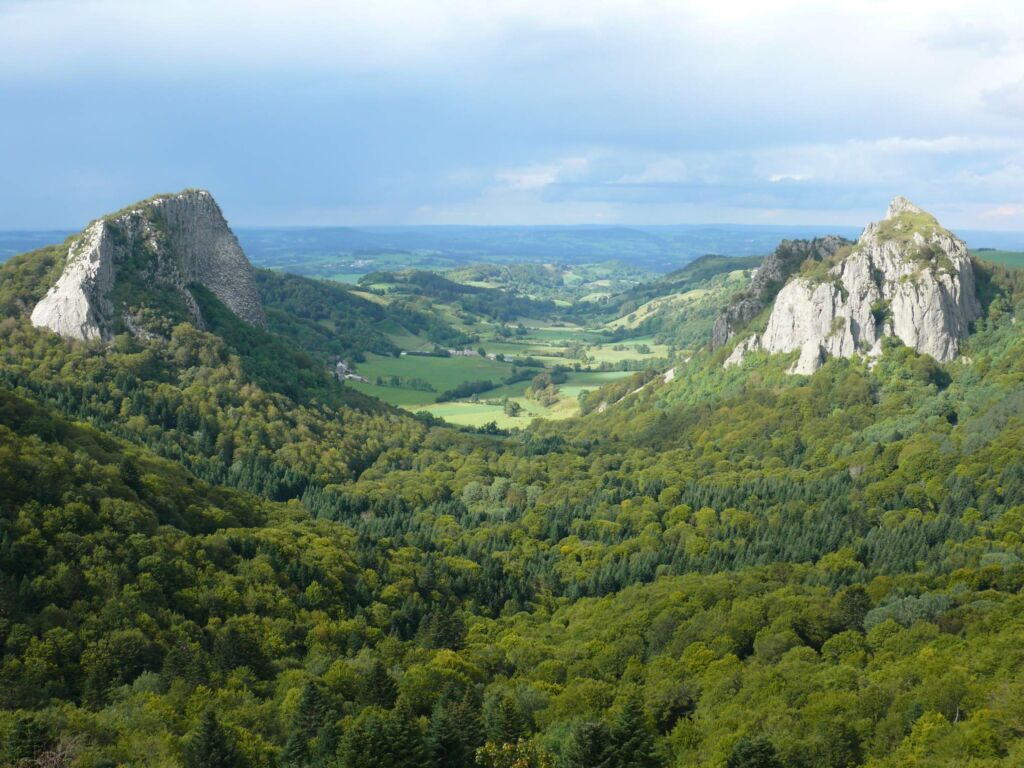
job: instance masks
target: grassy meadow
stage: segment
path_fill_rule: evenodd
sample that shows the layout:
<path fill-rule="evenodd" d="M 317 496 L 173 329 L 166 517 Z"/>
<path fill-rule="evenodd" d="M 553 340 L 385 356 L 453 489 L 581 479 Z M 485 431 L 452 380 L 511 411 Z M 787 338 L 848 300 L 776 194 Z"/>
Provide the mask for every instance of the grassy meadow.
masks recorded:
<path fill-rule="evenodd" d="M 984 251 L 971 251 L 972 255 L 983 260 L 988 262 L 1005 266 L 1019 268 L 1024 267 L 1024 251 L 982 250 Z"/>
<path fill-rule="evenodd" d="M 524 426 L 534 418 L 559 419 L 577 415 L 580 392 L 595 389 L 615 379 L 630 375 L 628 371 L 579 370 L 567 372 L 567 381 L 559 385 L 559 400 L 547 407 L 525 395 L 531 381 L 523 380 L 508 384 L 501 383 L 512 374 L 513 364 L 477 356 L 436 357 L 408 354 L 397 357 L 370 354 L 356 368 L 369 382 L 350 381 L 349 385 L 354 389 L 410 411 L 427 411 L 433 415 L 458 425 L 481 426 L 492 421 L 502 428 Z M 532 328 L 530 336 L 517 342 L 484 342 L 480 344 L 488 353 L 501 354 L 509 358 L 533 357 L 544 364 L 548 370 L 555 365 L 572 363 L 561 355 L 568 344 L 577 343 L 571 329 L 545 329 L 534 339 Z M 667 351 L 664 345 L 655 345 L 649 338 L 612 345 L 591 345 L 588 352 L 595 364 L 662 355 Z M 452 402 L 436 403 L 439 394 L 466 382 L 490 380 L 497 386 L 473 396 Z M 430 348 L 430 344 L 420 337 L 393 325 L 387 329 L 389 338 L 406 349 Z M 516 402 L 522 410 L 516 417 L 505 414 L 504 403 L 506 399 Z M 648 355 L 639 355 L 634 347 L 646 342 L 652 350 Z M 429 384 L 433 390 L 413 388 L 407 385 L 414 380 Z M 396 376 L 407 386 L 392 386 L 388 382 Z M 612 346 L 625 347 L 613 351 Z"/>

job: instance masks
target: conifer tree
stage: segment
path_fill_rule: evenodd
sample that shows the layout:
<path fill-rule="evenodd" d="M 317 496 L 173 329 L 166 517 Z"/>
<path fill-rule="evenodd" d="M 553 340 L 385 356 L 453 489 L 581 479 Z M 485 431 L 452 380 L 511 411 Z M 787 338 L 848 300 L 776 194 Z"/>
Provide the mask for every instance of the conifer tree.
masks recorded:
<path fill-rule="evenodd" d="M 327 722 L 320 728 L 310 747 L 310 765 L 314 768 L 333 768 L 336 764 L 336 756 L 341 739 L 341 732 L 336 721 L 336 714 L 331 712 L 326 715 Z"/>
<path fill-rule="evenodd" d="M 762 737 L 755 737 L 743 736 L 736 742 L 726 764 L 727 768 L 782 768 L 782 764 L 778 758 L 774 747 L 768 740 Z"/>
<path fill-rule="evenodd" d="M 427 762 L 427 756 L 424 741 L 418 718 L 405 706 L 399 705 L 389 715 L 389 729 L 391 736 L 393 765 L 397 768 L 422 768 Z"/>
<path fill-rule="evenodd" d="M 836 601 L 839 620 L 844 628 L 863 632 L 863 623 L 865 617 L 872 607 L 872 601 L 865 588 L 859 584 L 854 584 L 839 594 Z"/>
<path fill-rule="evenodd" d="M 23 761 L 33 760 L 37 755 L 47 749 L 51 741 L 49 731 L 42 722 L 32 715 L 23 715 L 17 717 L 6 735 L 6 744 L 1 744 L 0 757 L 4 758 L 3 765 L 19 765 Z"/>
<path fill-rule="evenodd" d="M 584 721 L 575 725 L 562 753 L 562 761 L 565 768 L 608 768 L 609 735 L 607 726 L 601 722 Z"/>
<path fill-rule="evenodd" d="M 427 763 L 422 736 L 416 716 L 405 707 L 399 707 L 391 711 L 386 711 L 378 707 L 367 707 L 346 730 L 338 748 L 339 765 L 343 768 L 363 768 L 368 765 L 377 768 L 421 768 Z"/>
<path fill-rule="evenodd" d="M 496 744 L 515 743 L 519 738 L 527 735 L 529 730 L 526 719 L 514 697 L 508 693 L 502 692 L 485 702 L 484 719 L 484 724 L 487 740 Z"/>
<path fill-rule="evenodd" d="M 325 719 L 325 706 L 320 689 L 314 682 L 307 682 L 302 691 L 299 703 L 290 725 L 284 752 L 282 756 L 285 765 L 300 767 L 310 764 L 310 743 L 320 731 Z"/>
<path fill-rule="evenodd" d="M 366 707 L 345 730 L 338 752 L 342 768 L 359 768 L 363 765 L 370 764 L 383 765 L 388 764 L 388 752 L 390 745 L 390 735 L 387 728 L 386 712 L 377 707 Z"/>
<path fill-rule="evenodd" d="M 185 751 L 185 768 L 242 768 L 246 764 L 236 747 L 233 738 L 219 722 L 212 710 L 207 710 L 189 741 Z"/>
<path fill-rule="evenodd" d="M 364 699 L 367 703 L 387 709 L 394 705 L 397 695 L 397 687 L 381 661 L 376 660 L 373 664 L 364 681 Z"/>
<path fill-rule="evenodd" d="M 617 768 L 655 768 L 660 765 L 655 752 L 655 735 L 653 727 L 646 713 L 639 689 L 634 687 L 625 697 L 609 725 L 609 735 L 608 764 Z"/>
<path fill-rule="evenodd" d="M 438 701 L 431 714 L 426 739 L 426 745 L 431 764 L 440 768 L 460 768 L 473 765 L 474 744 L 468 738 L 459 717 L 459 702 L 453 702 L 446 695 Z"/>

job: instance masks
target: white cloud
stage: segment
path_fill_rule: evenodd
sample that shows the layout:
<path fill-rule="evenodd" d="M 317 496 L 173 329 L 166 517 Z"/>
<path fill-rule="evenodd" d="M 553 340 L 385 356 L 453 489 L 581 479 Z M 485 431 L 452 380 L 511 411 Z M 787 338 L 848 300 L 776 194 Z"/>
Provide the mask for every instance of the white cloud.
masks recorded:
<path fill-rule="evenodd" d="M 689 163 L 682 158 L 669 156 L 660 158 L 647 163 L 643 169 L 638 172 L 624 174 L 617 183 L 642 185 L 653 184 L 680 183 L 693 178 L 693 174 L 689 171 Z"/>
<path fill-rule="evenodd" d="M 595 217 L 633 216 L 643 208 L 669 222 L 674 209 L 679 222 L 703 209 L 708 216 L 741 215 L 744 221 L 765 221 L 775 218 L 797 223 L 802 209 L 819 221 L 829 221 L 822 211 L 833 210 L 833 221 L 851 223 L 843 208 L 856 205 L 852 221 L 866 221 L 865 213 L 881 207 L 895 194 L 906 194 L 935 209 L 963 213 L 967 221 L 998 217 L 986 210 L 1004 211 L 997 215 L 1008 225 L 1016 208 L 999 207 L 1004 200 L 1024 197 L 1024 138 L 952 135 L 932 137 L 896 137 L 688 152 L 658 155 L 623 147 L 602 146 L 581 154 L 496 171 L 493 184 L 481 191 L 476 200 L 446 208 L 447 212 L 501 208 L 503 217 L 513 212 L 547 210 L 545 220 L 557 211 L 576 220 L 587 210 Z"/>
<path fill-rule="evenodd" d="M 812 180 L 837 184 L 858 185 L 887 184 L 913 181 L 919 183 L 934 180 L 937 174 L 948 178 L 955 168 L 987 167 L 993 158 L 1005 161 L 1024 152 L 1024 139 L 982 136 L 944 136 L 932 138 L 887 137 L 873 140 L 852 140 L 763 148 L 752 152 L 751 163 L 757 176 L 774 181 L 790 180 L 799 181 Z"/>
<path fill-rule="evenodd" d="M 866 77 L 890 71 L 894 59 L 904 66 L 895 76 L 918 78 L 920 54 L 938 41 L 993 53 L 989 39 L 1021 39 L 1024 28 L 1015 0 L 977 0 L 969 10 L 954 0 L 931 0 L 926 8 L 914 1 L 810 0 L 562 0 L 527 2 L 520 0 L 340 0 L 160 0 L 29 0 L 0 4 L 0 62 L 23 73 L 58 72 L 73 64 L 115 70 L 128 65 L 180 70 L 210 64 L 274 68 L 328 67 L 350 72 L 423 66 L 457 67 L 469 60 L 487 59 L 550 37 L 554 47 L 564 42 L 562 35 L 576 35 L 613 48 L 617 40 L 628 39 L 634 61 L 642 61 L 644 49 L 656 51 L 667 73 L 698 61 L 705 70 L 723 72 L 755 61 L 770 69 L 793 62 L 803 69 L 813 60 L 820 76 L 860 69 Z M 906 37 L 907 27 L 920 31 L 923 42 Z"/>
<path fill-rule="evenodd" d="M 606 147 L 582 169 L 590 172 L 591 180 L 610 185 L 668 186 L 688 183 L 698 185 L 804 182 L 855 185 L 867 185 L 913 177 L 916 172 L 960 183 L 992 183 L 1024 185 L 1024 173 L 1016 161 L 1024 156 L 1024 137 L 950 135 L 934 137 L 893 137 L 754 146 L 716 150 L 695 150 L 650 157 L 648 153 Z M 615 172 L 622 165 L 628 166 L 625 172 Z M 555 167 L 537 164 L 536 169 Z"/>
<path fill-rule="evenodd" d="M 981 216 L 986 218 L 1009 219 L 1013 219 L 1020 223 L 1024 224 L 1024 204 L 1004 204 L 981 212 Z"/>
<path fill-rule="evenodd" d="M 984 55 L 994 55 L 1000 53 L 1012 42 L 1007 29 L 989 24 L 964 23 L 954 22 L 943 28 L 934 31 L 924 37 L 926 43 L 937 50 L 961 50 L 980 53 Z"/>
<path fill-rule="evenodd" d="M 1024 78 L 983 92 L 983 102 L 988 109 L 996 113 L 1013 117 L 1024 118 Z"/>
<path fill-rule="evenodd" d="M 904 192 L 947 202 L 970 196 L 973 217 L 1024 198 L 1022 127 L 1024 101 L 1024 17 L 1017 0 L 776 0 L 370 0 L 0 0 L 0 97 L 16 118 L 0 126 L 0 163 L 15 177 L 46 177 L 46 169 L 93 167 L 125 188 L 156 186 L 152 166 L 163 162 L 175 174 L 194 168 L 246 188 L 277 187 L 281 198 L 309 194 L 285 215 L 249 204 L 269 221 L 308 211 L 373 210 L 372 216 L 519 220 L 687 220 L 698 214 L 800 220 L 792 212 L 834 209 Z M 16 226 L 24 209 L 12 190 L 0 207 Z M 385 190 L 363 204 L 333 190 L 342 187 L 365 194 Z M 401 178 L 402 201 L 391 201 L 386 178 Z M 262 158 L 266 163 L 236 161 L 234 170 L 223 170 L 232 157 Z M 74 124 L 74 137 L 46 128 Z M 276 175 L 275 166 L 306 171 Z M 157 110 L 155 101 L 181 110 Z"/>
<path fill-rule="evenodd" d="M 536 190 L 545 188 L 559 182 L 570 181 L 584 177 L 590 168 L 590 162 L 587 158 L 579 157 L 569 157 L 556 160 L 552 162 L 502 170 L 496 173 L 495 178 L 501 186 L 516 190 Z"/>

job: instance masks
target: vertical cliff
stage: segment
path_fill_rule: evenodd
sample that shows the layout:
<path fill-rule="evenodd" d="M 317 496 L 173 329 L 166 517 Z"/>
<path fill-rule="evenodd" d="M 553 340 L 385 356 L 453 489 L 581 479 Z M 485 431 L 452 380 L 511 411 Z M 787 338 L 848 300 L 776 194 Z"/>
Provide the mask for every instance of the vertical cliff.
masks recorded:
<path fill-rule="evenodd" d="M 163 324 L 188 319 L 202 327 L 204 321 L 188 286 L 195 283 L 205 286 L 240 319 L 263 328 L 266 321 L 255 283 L 254 271 L 212 196 L 204 190 L 187 190 L 178 194 L 157 196 L 93 222 L 70 245 L 63 274 L 31 313 L 32 323 L 73 339 L 104 339 L 124 330 L 147 336 Z"/>
<path fill-rule="evenodd" d="M 812 374 L 828 356 L 877 355 L 882 337 L 895 336 L 912 348 L 946 362 L 956 357 L 972 323 L 980 314 L 972 265 L 965 244 L 937 222 L 935 218 L 902 197 L 895 198 L 882 221 L 868 225 L 855 246 L 832 262 L 826 261 L 791 278 L 777 295 L 765 332 L 742 340 L 725 364 L 738 363 L 749 350 L 761 349 L 770 353 L 801 352 L 791 372 Z"/>
<path fill-rule="evenodd" d="M 710 346 L 713 350 L 723 346 L 741 329 L 768 306 L 785 283 L 807 260 L 820 261 L 831 259 L 839 249 L 853 243 L 837 236 L 828 236 L 809 240 L 785 240 L 770 254 L 766 256 L 754 275 L 748 289 L 735 297 L 728 307 L 719 314 L 714 324 Z"/>

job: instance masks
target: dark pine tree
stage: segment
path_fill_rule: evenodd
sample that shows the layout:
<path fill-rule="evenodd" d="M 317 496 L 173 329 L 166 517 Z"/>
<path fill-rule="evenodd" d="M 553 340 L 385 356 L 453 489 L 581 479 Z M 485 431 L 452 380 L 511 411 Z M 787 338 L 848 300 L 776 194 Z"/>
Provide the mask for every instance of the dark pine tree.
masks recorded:
<path fill-rule="evenodd" d="M 314 768 L 334 768 L 336 764 L 336 757 L 341 738 L 341 732 L 336 721 L 336 713 L 331 712 L 326 715 L 326 722 L 320 729 L 310 747 L 310 765 Z"/>
<path fill-rule="evenodd" d="M 362 766 L 373 765 L 385 768 L 394 767 L 390 753 L 391 745 L 391 735 L 387 722 L 387 713 L 379 708 L 371 706 L 362 711 L 350 727 L 346 728 L 338 748 L 339 768 L 362 768 Z"/>
<path fill-rule="evenodd" d="M 351 728 L 347 728 L 338 748 L 338 765 L 343 768 L 420 768 L 427 764 L 422 735 L 416 717 L 403 706 L 389 712 L 376 707 L 367 707 L 356 719 Z"/>
<path fill-rule="evenodd" d="M 528 735 L 528 725 L 525 717 L 515 699 L 509 693 L 502 693 L 486 702 L 484 712 L 484 726 L 487 740 L 496 744 L 515 743 L 519 738 Z"/>
<path fill-rule="evenodd" d="M 836 607 L 839 621 L 844 629 L 863 631 L 863 622 L 866 615 L 872 608 L 872 601 L 865 588 L 859 584 L 854 584 L 839 594 L 836 601 Z"/>
<path fill-rule="evenodd" d="M 423 734 L 420 727 L 418 719 L 413 712 L 406 707 L 400 705 L 390 712 L 389 722 L 392 746 L 393 764 L 396 768 L 423 768 L 427 763 L 427 758 Z"/>
<path fill-rule="evenodd" d="M 609 734 L 608 765 L 617 768 L 657 768 L 660 764 L 655 751 L 655 735 L 653 726 L 645 710 L 639 689 L 634 687 L 626 696 L 611 721 L 608 730 Z"/>
<path fill-rule="evenodd" d="M 397 687 L 394 681 L 388 673 L 383 663 L 376 660 L 364 680 L 363 698 L 366 703 L 388 709 L 393 706 L 397 697 Z"/>
<path fill-rule="evenodd" d="M 284 765 L 296 768 L 303 768 L 311 763 L 310 743 L 317 735 L 324 723 L 326 707 L 319 687 L 314 682 L 307 682 L 303 689 L 299 703 L 290 725 L 282 758 Z"/>
<path fill-rule="evenodd" d="M 243 768 L 246 764 L 235 746 L 233 738 L 218 721 L 212 710 L 207 710 L 190 739 L 185 751 L 185 768 Z"/>
<path fill-rule="evenodd" d="M 49 730 L 42 722 L 32 715 L 20 715 L 15 720 L 7 735 L 6 742 L 0 750 L 0 757 L 4 758 L 3 765 L 19 765 L 33 763 L 37 755 L 48 749 L 52 742 Z"/>
<path fill-rule="evenodd" d="M 459 702 L 453 702 L 447 697 L 442 697 L 434 707 L 430 719 L 426 739 L 426 746 L 430 764 L 439 768 L 468 768 L 474 764 L 474 749 L 476 745 L 467 739 L 467 734 L 460 719 Z"/>
<path fill-rule="evenodd" d="M 766 739 L 762 737 L 755 737 L 743 736 L 735 744 L 726 764 L 728 768 L 782 768 L 782 764 L 777 755 L 774 746 Z"/>
<path fill-rule="evenodd" d="M 434 648 L 449 648 L 453 650 L 461 649 L 464 643 L 466 631 L 465 623 L 456 609 L 448 607 L 443 607 L 434 610 L 424 616 L 419 628 L 420 641 L 427 647 Z"/>
<path fill-rule="evenodd" d="M 563 749 L 562 757 L 565 768 L 609 768 L 609 735 L 608 728 L 604 723 L 588 721 L 584 721 L 575 725 Z"/>

